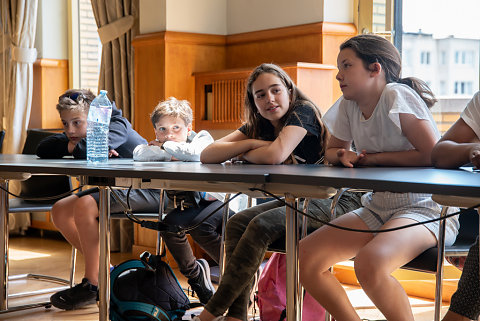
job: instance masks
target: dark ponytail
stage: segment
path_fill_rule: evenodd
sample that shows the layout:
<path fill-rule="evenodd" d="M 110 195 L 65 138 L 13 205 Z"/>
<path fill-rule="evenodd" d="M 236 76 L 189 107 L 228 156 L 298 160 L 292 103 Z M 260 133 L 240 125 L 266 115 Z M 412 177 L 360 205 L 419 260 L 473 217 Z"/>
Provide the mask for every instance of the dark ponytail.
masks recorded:
<path fill-rule="evenodd" d="M 401 55 L 391 42 L 379 36 L 366 34 L 353 37 L 341 44 L 340 49 L 351 48 L 364 63 L 366 69 L 368 69 L 369 65 L 376 62 L 380 64 L 385 74 L 386 82 L 389 83 L 395 82 L 404 84 L 412 88 L 420 96 L 429 109 L 433 106 L 437 100 L 429 87 L 424 81 L 414 77 L 400 78 L 401 70 Z"/>

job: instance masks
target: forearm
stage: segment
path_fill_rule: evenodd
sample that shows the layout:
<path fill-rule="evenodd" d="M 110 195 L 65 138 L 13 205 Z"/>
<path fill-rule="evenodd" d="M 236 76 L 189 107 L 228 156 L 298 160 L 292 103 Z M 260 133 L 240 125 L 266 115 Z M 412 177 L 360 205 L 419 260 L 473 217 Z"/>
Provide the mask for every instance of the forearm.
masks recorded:
<path fill-rule="evenodd" d="M 248 151 L 253 148 L 255 140 L 253 139 L 246 139 L 238 141 L 230 142 L 215 142 L 206 147 L 202 152 L 200 156 L 200 161 L 203 163 L 220 163 L 233 158 Z"/>
<path fill-rule="evenodd" d="M 362 165 L 385 166 L 432 166 L 431 162 L 430 153 L 421 152 L 413 149 L 413 150 L 394 152 L 386 152 L 371 154 L 366 154 L 365 158 L 361 162 Z"/>
<path fill-rule="evenodd" d="M 432 162 L 435 167 L 444 168 L 457 168 L 469 162 L 469 154 L 471 149 L 477 146 L 477 148 L 480 144 L 476 143 L 457 143 L 452 141 L 446 140 L 438 143 L 434 148 L 432 152 Z"/>
<path fill-rule="evenodd" d="M 277 151 L 279 150 L 272 150 L 275 148 L 270 145 L 268 146 L 260 147 L 249 151 L 243 155 L 244 159 L 251 163 L 260 164 L 281 164 L 287 159 L 290 154 L 282 155 L 284 154 Z"/>

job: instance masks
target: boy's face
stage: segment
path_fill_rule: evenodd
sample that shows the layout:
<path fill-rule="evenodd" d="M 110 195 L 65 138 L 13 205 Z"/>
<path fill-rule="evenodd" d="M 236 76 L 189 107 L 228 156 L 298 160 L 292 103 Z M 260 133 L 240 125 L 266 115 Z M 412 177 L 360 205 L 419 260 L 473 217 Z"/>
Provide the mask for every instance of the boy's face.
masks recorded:
<path fill-rule="evenodd" d="M 186 142 L 189 134 L 192 129 L 192 124 L 185 124 L 184 120 L 178 117 L 168 116 L 162 116 L 159 120 L 155 125 L 155 131 L 156 139 L 161 143 L 168 141 L 182 142 Z"/>
<path fill-rule="evenodd" d="M 78 143 L 81 139 L 86 137 L 87 129 L 87 115 L 85 112 L 70 110 L 64 110 L 60 112 L 60 116 L 63 126 L 66 135 L 70 141 L 74 143 Z"/>

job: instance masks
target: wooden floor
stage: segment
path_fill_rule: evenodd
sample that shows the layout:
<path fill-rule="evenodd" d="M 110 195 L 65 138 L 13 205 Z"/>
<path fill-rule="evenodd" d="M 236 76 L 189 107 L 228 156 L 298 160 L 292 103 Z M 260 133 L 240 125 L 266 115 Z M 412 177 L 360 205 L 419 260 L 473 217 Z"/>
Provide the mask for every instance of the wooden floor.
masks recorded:
<path fill-rule="evenodd" d="M 11 237 L 10 242 L 10 274 L 33 273 L 47 274 L 67 278 L 69 271 L 69 263 L 71 247 L 57 235 L 50 235 L 42 237 Z M 0 320 L 33 320 L 37 321 L 50 320 L 98 320 L 98 308 L 95 304 L 90 307 L 74 311 L 64 311 L 54 308 L 46 309 L 42 307 L 5 314 L 0 314 Z M 361 289 L 350 286 L 345 286 L 348 294 L 355 307 L 362 318 L 372 320 L 385 319 L 365 295 Z M 415 316 L 415 321 L 433 321 L 433 302 L 419 299 L 411 298 L 411 302 Z M 28 280 L 30 281 L 15 281 L 10 283 L 9 293 L 16 293 L 45 287 L 45 282 Z M 47 301 L 51 293 L 34 297 L 9 299 L 9 307 L 25 304 Z M 116 264 L 131 258 L 129 254 L 112 253 L 112 264 Z M 80 281 L 83 275 L 83 259 L 80 255 L 77 261 L 76 281 Z M 182 286 L 186 287 L 186 281 L 177 270 L 175 272 Z M 445 313 L 448 307 L 444 307 L 441 312 Z M 190 320 L 190 314 L 183 319 Z"/>

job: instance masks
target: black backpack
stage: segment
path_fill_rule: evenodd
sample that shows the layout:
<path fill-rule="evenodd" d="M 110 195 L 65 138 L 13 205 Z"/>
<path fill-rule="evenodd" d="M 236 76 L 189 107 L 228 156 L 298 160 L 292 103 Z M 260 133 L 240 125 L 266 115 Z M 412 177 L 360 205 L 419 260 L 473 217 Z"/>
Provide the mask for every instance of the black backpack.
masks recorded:
<path fill-rule="evenodd" d="M 201 304 L 191 304 L 188 298 L 181 287 L 177 279 L 169 265 L 161 260 L 162 256 L 152 255 L 145 251 L 141 256 L 141 260 L 131 260 L 121 263 L 112 270 L 110 276 L 110 320 L 115 321 L 145 321 L 149 320 L 164 321 L 174 321 L 181 320 L 186 310 Z"/>

